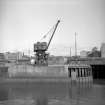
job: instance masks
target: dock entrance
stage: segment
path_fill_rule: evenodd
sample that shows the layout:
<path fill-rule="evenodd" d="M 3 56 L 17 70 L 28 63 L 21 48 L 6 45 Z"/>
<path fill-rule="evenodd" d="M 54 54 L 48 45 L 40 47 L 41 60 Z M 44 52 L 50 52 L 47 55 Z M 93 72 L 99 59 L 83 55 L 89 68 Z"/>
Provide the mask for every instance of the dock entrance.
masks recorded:
<path fill-rule="evenodd" d="M 91 65 L 92 69 L 93 79 L 105 79 L 105 65 Z"/>

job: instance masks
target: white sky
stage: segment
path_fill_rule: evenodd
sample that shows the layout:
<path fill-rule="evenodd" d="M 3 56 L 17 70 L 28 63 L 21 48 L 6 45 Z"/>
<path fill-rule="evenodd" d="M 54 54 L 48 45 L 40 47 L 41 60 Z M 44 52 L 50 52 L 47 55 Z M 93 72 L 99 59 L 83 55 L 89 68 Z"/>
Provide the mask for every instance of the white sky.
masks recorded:
<path fill-rule="evenodd" d="M 72 56 L 74 53 L 74 33 L 76 32 L 78 33 L 77 38 L 77 42 L 78 52 L 81 50 L 91 50 L 92 47 L 96 46 L 99 48 L 102 42 L 105 42 L 105 0 L 0 0 L 0 52 L 11 51 L 25 51 L 29 50 L 33 51 L 33 44 L 41 39 L 57 21 L 59 18 L 61 21 L 59 25 L 49 48 L 49 52 L 52 54 L 57 55 L 69 55 L 70 48 L 71 46 L 72 52 Z"/>

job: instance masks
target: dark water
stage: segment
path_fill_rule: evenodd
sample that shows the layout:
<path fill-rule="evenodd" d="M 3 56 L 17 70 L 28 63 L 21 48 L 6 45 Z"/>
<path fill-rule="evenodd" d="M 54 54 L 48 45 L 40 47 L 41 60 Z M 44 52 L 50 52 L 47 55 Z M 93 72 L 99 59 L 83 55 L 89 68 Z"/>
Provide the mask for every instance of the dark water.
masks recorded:
<path fill-rule="evenodd" d="M 0 105 L 105 105 L 105 85 L 92 84 L 88 83 L 90 84 L 83 83 L 85 84 L 80 83 L 82 84 L 61 83 L 30 83 L 26 84 L 28 83 L 24 83 L 22 84 L 18 84 L 4 85 L 0 85 Z"/>

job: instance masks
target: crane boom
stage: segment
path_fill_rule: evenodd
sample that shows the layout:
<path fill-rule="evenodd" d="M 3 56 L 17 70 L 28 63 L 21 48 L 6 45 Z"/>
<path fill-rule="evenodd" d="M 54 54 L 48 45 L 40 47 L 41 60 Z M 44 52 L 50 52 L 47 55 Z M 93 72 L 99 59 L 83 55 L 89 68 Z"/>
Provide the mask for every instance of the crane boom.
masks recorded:
<path fill-rule="evenodd" d="M 54 35 L 58 25 L 60 22 L 60 20 L 58 20 L 56 24 L 53 32 L 50 39 L 48 44 L 46 50 L 48 50 L 49 46 Z"/>

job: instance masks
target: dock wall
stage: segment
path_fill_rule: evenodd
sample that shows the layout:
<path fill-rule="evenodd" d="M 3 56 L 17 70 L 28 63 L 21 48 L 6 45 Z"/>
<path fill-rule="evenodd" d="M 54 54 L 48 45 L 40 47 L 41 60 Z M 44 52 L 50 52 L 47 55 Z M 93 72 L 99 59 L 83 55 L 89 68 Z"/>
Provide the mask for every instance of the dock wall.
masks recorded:
<path fill-rule="evenodd" d="M 49 78 L 54 77 L 68 77 L 68 71 L 65 66 L 61 65 L 63 66 L 57 65 L 59 66 L 55 65 L 57 66 L 39 66 L 25 65 L 15 65 L 11 67 L 8 69 L 9 78 L 10 77 L 19 77 L 23 78 L 28 77 L 51 77 Z"/>

